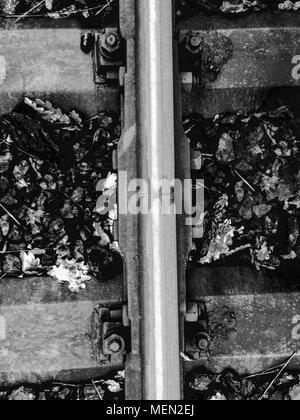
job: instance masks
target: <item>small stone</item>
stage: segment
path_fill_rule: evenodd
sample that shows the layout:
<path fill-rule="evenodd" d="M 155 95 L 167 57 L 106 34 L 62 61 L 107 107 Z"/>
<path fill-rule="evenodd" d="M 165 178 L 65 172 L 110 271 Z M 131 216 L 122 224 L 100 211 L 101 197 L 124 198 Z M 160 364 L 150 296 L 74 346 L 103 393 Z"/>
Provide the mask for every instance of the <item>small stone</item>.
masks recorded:
<path fill-rule="evenodd" d="M 255 384 L 251 381 L 247 379 L 243 379 L 242 382 L 242 393 L 245 398 L 249 398 L 255 391 Z"/>
<path fill-rule="evenodd" d="M 281 392 L 279 391 L 278 391 L 274 392 L 274 393 L 270 395 L 269 400 L 278 401 L 280 400 L 284 400 L 284 394 Z"/>
<path fill-rule="evenodd" d="M 272 206 L 270 205 L 262 204 L 253 207 L 253 211 L 258 218 L 261 218 L 267 214 L 272 210 Z"/>
<path fill-rule="evenodd" d="M 12 393 L 9 398 L 9 400 L 22 401 L 29 401 L 36 400 L 36 396 L 33 391 L 33 390 L 29 388 L 22 387 L 12 392 Z"/>
<path fill-rule="evenodd" d="M 235 188 L 235 192 L 237 199 L 238 203 L 241 203 L 243 200 L 245 193 L 244 186 L 244 182 L 242 181 L 240 181 L 236 183 Z"/>
<path fill-rule="evenodd" d="M 0 391 L 0 400 L 7 400 L 8 398 L 9 393 L 6 391 Z"/>
<path fill-rule="evenodd" d="M 58 393 L 58 398 L 61 400 L 67 400 L 71 399 L 72 395 L 72 391 L 69 388 L 65 388 L 61 390 Z"/>
<path fill-rule="evenodd" d="M 202 164 L 202 155 L 200 151 L 192 151 L 191 154 L 191 169 L 196 170 L 201 170 Z"/>
<path fill-rule="evenodd" d="M 293 385 L 297 382 L 297 378 L 296 375 L 290 374 L 292 373 L 285 372 L 282 376 L 278 382 L 278 385 L 282 385 L 289 384 L 292 386 Z"/>
<path fill-rule="evenodd" d="M 300 400 L 300 385 L 295 385 L 294 388 L 293 386 L 289 392 L 290 398 L 291 396 L 291 400 Z"/>
<path fill-rule="evenodd" d="M 46 396 L 45 392 L 40 392 L 39 395 L 38 400 L 42 401 L 46 401 Z"/>
<path fill-rule="evenodd" d="M 229 134 L 225 133 L 221 136 L 219 143 L 219 146 L 217 151 L 216 154 L 217 159 L 221 162 L 225 164 L 232 162 L 235 158 L 235 154 L 234 149 L 233 140 Z"/>
<path fill-rule="evenodd" d="M 246 198 L 239 209 L 239 215 L 245 220 L 251 220 L 253 216 L 252 205 L 252 200 L 248 198 Z"/>
<path fill-rule="evenodd" d="M 207 390 L 213 381 L 213 379 L 208 375 L 199 375 L 201 376 L 197 376 L 194 380 L 190 382 L 190 387 L 195 390 L 198 391 L 202 392 L 207 391 Z"/>
<path fill-rule="evenodd" d="M 91 385 L 89 385 L 84 388 L 84 400 L 98 400 L 100 399 L 98 394 L 96 391 L 95 387 Z M 101 393 L 102 399 L 104 396 L 104 392 L 100 386 L 98 385 L 97 385 L 100 395 Z"/>
<path fill-rule="evenodd" d="M 208 400 L 214 401 L 213 400 L 225 401 L 227 400 L 225 396 L 222 394 L 218 392 L 217 393 L 209 397 Z"/>

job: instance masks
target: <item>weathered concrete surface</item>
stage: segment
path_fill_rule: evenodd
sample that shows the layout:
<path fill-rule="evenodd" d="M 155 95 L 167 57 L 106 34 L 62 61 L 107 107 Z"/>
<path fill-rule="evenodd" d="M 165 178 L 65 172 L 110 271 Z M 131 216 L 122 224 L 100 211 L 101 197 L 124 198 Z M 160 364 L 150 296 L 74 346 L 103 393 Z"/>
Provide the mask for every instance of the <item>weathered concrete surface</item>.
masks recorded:
<path fill-rule="evenodd" d="M 294 282 L 290 286 L 283 274 L 281 277 L 275 274 L 258 271 L 250 267 L 234 267 L 196 267 L 188 272 L 187 286 L 188 300 L 198 299 L 204 296 L 232 295 L 259 294 L 275 293 L 293 291 Z"/>
<path fill-rule="evenodd" d="M 0 113 L 9 112 L 21 99 L 25 95 L 48 98 L 58 105 L 68 109 L 74 107 L 92 116 L 100 110 L 119 111 L 119 105 L 118 88 L 105 86 L 96 87 L 94 81 L 92 57 L 83 53 L 80 48 L 80 38 L 83 31 L 71 21 L 68 28 L 49 21 L 26 22 L 15 27 L 5 21 L 5 25 L 0 23 Z"/>
<path fill-rule="evenodd" d="M 206 82 L 204 88 L 196 89 L 191 97 L 186 85 L 184 96 L 184 112 L 200 112 L 207 116 L 221 112 L 234 111 L 240 109 L 244 111 L 249 110 L 260 103 L 266 89 L 274 87 L 291 86 L 300 86 L 300 68 L 297 72 L 297 62 L 293 62 L 295 56 L 299 55 L 300 25 L 300 15 L 293 13 L 281 14 L 274 13 L 250 17 L 245 19 L 231 20 L 220 18 L 207 19 L 203 17 L 194 18 L 185 22 L 180 25 L 180 37 L 184 36 L 188 31 L 193 30 L 199 32 L 204 39 L 212 33 L 217 33 L 229 38 L 233 45 L 233 53 L 231 59 L 223 66 L 218 78 L 215 82 Z"/>
<path fill-rule="evenodd" d="M 209 323 L 209 332 L 212 340 L 210 358 L 199 362 L 187 363 L 187 370 L 200 364 L 204 364 L 213 370 L 219 371 L 229 367 L 243 373 L 254 373 L 273 366 L 290 357 L 292 353 L 296 351 L 296 355 L 290 367 L 300 369 L 300 293 L 294 293 L 290 294 L 279 294 L 207 297 L 203 299 L 207 307 Z M 235 313 L 237 321 L 234 334 L 230 333 L 223 321 L 223 315 L 229 310 Z"/>
<path fill-rule="evenodd" d="M 122 301 L 122 279 L 118 278 L 104 282 L 99 282 L 94 279 L 89 282 L 86 290 L 74 295 L 63 285 L 50 278 L 28 278 L 26 279 L 2 279 L 0 287 L 1 292 L 0 303 L 0 386 L 8 386 L 14 384 L 27 382 L 34 383 L 45 382 L 53 380 L 79 380 L 106 374 L 108 368 L 99 366 L 94 357 L 89 336 L 91 329 L 91 316 L 94 308 L 99 304 L 108 304 Z"/>
<path fill-rule="evenodd" d="M 211 334 L 212 341 L 212 356 L 223 355 L 247 356 L 249 353 L 265 355 L 267 356 L 277 354 L 282 356 L 289 356 L 295 351 L 300 350 L 300 293 L 285 294 L 250 295 L 223 297 L 208 297 L 204 299 L 206 304 L 209 322 L 209 330 Z M 218 332 L 216 328 L 219 325 L 226 326 L 223 322 L 223 317 L 228 308 L 235 314 L 237 321 L 235 328 L 237 333 L 235 340 L 230 340 L 227 336 L 228 331 L 222 332 Z"/>
<path fill-rule="evenodd" d="M 35 383 L 56 380 L 74 381 L 101 375 L 107 373 L 107 368 L 99 366 L 93 357 L 92 348 L 89 337 L 92 312 L 96 305 L 121 302 L 123 295 L 122 278 L 99 283 L 95 278 L 89 282 L 86 290 L 74 295 L 64 286 L 49 278 L 39 278 L 3 279 L 0 283 L 0 386 L 8 386 L 14 384 L 28 382 Z M 70 20 L 56 21 L 37 19 L 31 20 L 25 19 L 16 25 L 12 24 L 14 19 L 0 20 L 0 114 L 8 112 L 26 95 L 48 98 L 56 105 L 67 110 L 74 107 L 91 116 L 100 110 L 119 111 L 119 93 L 117 87 L 102 86 L 98 88 L 94 83 L 92 57 L 80 51 L 80 38 L 83 31 L 79 26 L 78 22 Z"/>
<path fill-rule="evenodd" d="M 186 368 L 189 369 L 196 365 L 203 364 L 214 370 L 221 370 L 227 367 L 231 367 L 242 373 L 248 372 L 253 373 L 279 363 L 290 356 L 295 350 L 296 354 L 292 366 L 300 368 L 300 294 L 283 280 L 275 276 L 267 276 L 252 269 L 243 267 L 225 267 L 221 268 L 198 268 L 191 273 L 188 279 L 188 299 L 192 301 L 199 301 L 204 302 L 207 309 L 209 332 L 211 338 L 210 359 L 186 364 Z M 228 324 L 228 313 L 233 313 L 236 320 Z"/>

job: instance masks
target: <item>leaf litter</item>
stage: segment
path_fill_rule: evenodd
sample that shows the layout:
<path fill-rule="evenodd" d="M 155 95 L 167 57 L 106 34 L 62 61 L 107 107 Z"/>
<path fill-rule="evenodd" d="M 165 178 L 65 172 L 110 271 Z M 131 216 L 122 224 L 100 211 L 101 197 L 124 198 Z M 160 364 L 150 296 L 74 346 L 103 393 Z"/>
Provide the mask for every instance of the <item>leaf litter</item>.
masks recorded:
<path fill-rule="evenodd" d="M 85 21 L 89 21 L 93 20 L 99 23 L 99 20 L 112 20 L 118 18 L 118 0 L 34 0 L 0 0 L 0 16 L 14 18 L 14 24 L 25 18 L 37 18 L 42 17 L 54 19 L 64 19 L 72 17 Z"/>
<path fill-rule="evenodd" d="M 251 12 L 252 13 L 267 11 L 300 11 L 300 1 L 280 0 L 209 0 L 211 1 L 203 0 L 176 0 L 176 8 L 177 18 L 181 20 L 196 15 L 206 14 L 213 15 L 217 14 L 229 17 L 237 17 Z"/>
<path fill-rule="evenodd" d="M 191 256 L 192 263 L 203 265 L 229 263 L 233 258 L 242 265 L 252 265 L 258 269 L 276 270 L 286 261 L 299 259 L 300 255 L 299 227 L 300 218 L 300 121 L 286 106 L 271 112 L 258 112 L 247 115 L 238 114 L 230 115 L 219 115 L 212 119 L 205 119 L 198 115 L 187 116 L 184 121 L 184 128 L 190 141 L 192 151 L 199 152 L 202 157 L 201 169 L 193 172 L 194 179 L 204 180 L 205 190 L 204 199 L 203 236 L 195 242 L 195 249 Z"/>
<path fill-rule="evenodd" d="M 112 169 L 112 157 L 120 135 L 120 124 L 117 116 L 106 113 L 101 113 L 88 121 L 76 110 L 66 113 L 49 102 L 38 99 L 25 98 L 23 102 L 10 113 L 0 117 L 0 277 L 31 275 L 50 275 L 58 281 L 66 284 L 72 292 L 77 292 L 85 288 L 91 276 L 105 278 L 121 271 L 121 257 L 113 237 L 113 226 L 116 215 L 116 205 L 115 201 L 117 178 Z M 108 196 L 112 196 L 111 202 L 106 201 Z M 103 189 L 97 188 L 102 181 Z"/>
<path fill-rule="evenodd" d="M 185 382 L 185 399 L 190 400 L 300 400 L 300 375 L 296 372 L 290 372 L 288 368 L 295 354 L 292 354 L 285 363 L 279 365 L 258 373 L 250 375 L 240 375 L 235 371 L 231 369 L 226 369 L 220 374 L 216 374 L 204 369 L 196 369 L 186 375 Z"/>
<path fill-rule="evenodd" d="M 124 400 L 125 378 L 125 371 L 119 371 L 113 376 L 101 379 L 95 379 L 85 383 L 74 383 L 54 382 L 38 386 L 28 385 L 24 385 L 16 388 L 8 389 L 0 389 L 0 400 L 18 400 L 16 401 L 25 400 L 82 400 Z"/>

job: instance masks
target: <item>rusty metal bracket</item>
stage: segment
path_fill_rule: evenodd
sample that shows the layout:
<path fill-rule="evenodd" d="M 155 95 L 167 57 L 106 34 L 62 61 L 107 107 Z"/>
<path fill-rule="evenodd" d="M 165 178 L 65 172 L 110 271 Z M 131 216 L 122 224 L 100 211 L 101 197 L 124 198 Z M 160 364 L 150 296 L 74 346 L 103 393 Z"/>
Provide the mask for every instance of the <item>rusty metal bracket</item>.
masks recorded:
<path fill-rule="evenodd" d="M 92 332 L 91 337 L 93 345 L 94 356 L 101 365 L 112 364 L 116 365 L 124 363 L 126 354 L 130 351 L 130 328 L 128 324 L 126 315 L 127 311 L 127 306 L 116 305 L 111 307 L 100 307 L 95 308 L 92 318 Z"/>
<path fill-rule="evenodd" d="M 216 43 L 216 53 L 214 53 L 212 65 L 217 71 L 221 63 L 221 70 L 217 75 L 217 80 L 210 81 L 216 74 L 213 68 L 212 75 L 208 63 L 204 67 L 209 71 L 201 77 L 193 77 L 192 66 L 197 71 L 196 62 L 188 65 L 184 63 L 184 57 L 181 58 L 182 83 L 183 91 L 183 110 L 185 114 L 195 112 L 209 118 L 221 113 L 230 113 L 239 110 L 243 113 L 247 113 L 261 105 L 269 88 L 297 87 L 293 91 L 289 89 L 288 100 L 296 100 L 299 79 L 298 68 L 300 15 L 293 12 L 279 13 L 265 13 L 246 16 L 242 19 L 233 20 L 223 17 L 216 17 L 209 19 L 205 16 L 196 16 L 189 20 L 183 21 L 177 26 L 178 31 L 177 40 L 182 43 L 191 30 L 209 45 Z M 221 47 L 227 37 L 233 46 L 232 56 L 227 62 L 223 62 L 224 54 Z M 217 42 L 218 36 L 224 37 L 224 41 Z M 198 44 L 192 37 L 192 45 Z M 196 60 L 200 55 L 195 54 Z M 208 58 L 212 56 L 209 51 Z"/>
<path fill-rule="evenodd" d="M 124 65 L 125 55 L 125 42 L 120 33 L 118 28 L 106 28 L 94 35 L 94 48 L 93 52 L 95 84 L 115 83 L 119 82 L 119 68 Z"/>
<path fill-rule="evenodd" d="M 237 325 L 238 323 L 237 316 L 233 308 L 225 305 L 216 308 L 212 311 L 208 310 L 205 300 L 198 302 L 190 302 L 187 307 L 187 311 L 185 319 L 185 352 L 192 360 L 198 360 L 208 356 L 217 348 L 225 344 L 228 346 L 235 343 L 237 336 Z"/>
<path fill-rule="evenodd" d="M 201 302 L 189 302 L 187 305 L 187 310 L 185 318 L 185 352 L 191 359 L 196 360 L 200 359 L 207 356 L 210 348 L 211 339 L 209 335 L 209 327 L 206 308 L 205 304 Z"/>
<path fill-rule="evenodd" d="M 279 275 L 267 274 L 248 267 L 208 267 L 195 268 L 188 274 L 187 285 L 187 293 L 191 301 L 198 302 L 204 302 L 207 320 L 207 332 L 210 338 L 209 356 L 206 360 L 189 357 L 194 361 L 188 363 L 188 370 L 198 366 L 205 366 L 213 371 L 220 372 L 226 368 L 231 368 L 242 374 L 250 374 L 262 371 L 289 358 L 294 351 L 296 353 L 290 368 L 299 370 L 300 362 L 300 295 L 296 285 L 291 282 L 292 270 L 287 271 L 285 279 L 283 272 Z"/>
<path fill-rule="evenodd" d="M 204 85 L 208 82 L 212 82 L 216 81 L 224 65 L 232 58 L 233 52 L 233 44 L 229 37 L 214 31 L 209 32 L 205 37 L 200 31 L 180 31 L 179 36 L 179 49 L 180 71 L 182 73 L 192 73 L 195 79 L 195 82 L 200 86 Z"/>

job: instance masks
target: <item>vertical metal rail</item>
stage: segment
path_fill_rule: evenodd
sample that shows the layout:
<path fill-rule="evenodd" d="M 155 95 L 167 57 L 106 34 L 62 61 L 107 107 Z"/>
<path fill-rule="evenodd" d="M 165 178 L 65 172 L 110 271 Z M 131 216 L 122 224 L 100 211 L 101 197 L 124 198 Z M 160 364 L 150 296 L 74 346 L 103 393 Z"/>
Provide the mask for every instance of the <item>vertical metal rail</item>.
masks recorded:
<path fill-rule="evenodd" d="M 139 215 L 139 244 L 141 263 L 140 272 L 142 316 L 142 367 L 143 398 L 153 400 L 180 399 L 179 323 L 178 318 L 178 278 L 177 263 L 176 214 L 163 214 L 162 202 L 151 197 L 149 201 L 150 213 Z M 152 182 L 175 179 L 174 108 L 173 37 L 173 18 L 172 0 L 136 0 L 137 48 L 136 62 L 137 82 L 137 133 L 139 168 L 139 175 L 150 187 Z"/>
<path fill-rule="evenodd" d="M 189 254 L 192 248 L 192 226 L 186 224 L 187 217 L 191 215 L 192 197 L 192 190 L 188 195 L 185 190 L 182 200 L 182 205 L 185 210 L 182 214 L 177 214 L 177 255 L 178 277 L 179 319 L 180 343 L 179 347 L 181 352 L 185 350 L 185 341 L 184 332 L 185 328 L 186 304 L 187 292 L 186 288 L 187 280 L 186 276 L 187 270 L 187 263 Z M 190 143 L 184 131 L 182 121 L 183 116 L 182 103 L 182 91 L 181 78 L 179 72 L 178 42 L 175 38 L 173 47 L 174 53 L 174 106 L 175 128 L 175 163 L 176 179 L 185 180 L 190 179 L 191 175 L 191 170 L 190 163 L 191 159 L 190 150 Z M 181 360 L 181 370 L 183 378 L 183 360 Z M 184 385 L 182 380 L 182 395 L 184 398 Z"/>
<path fill-rule="evenodd" d="M 141 348 L 142 339 L 141 318 L 140 279 L 141 266 L 138 238 L 140 234 L 138 216 L 127 211 L 123 213 L 119 211 L 119 242 L 125 262 L 125 273 L 126 283 L 124 287 L 125 293 L 125 298 L 128 302 L 128 316 L 130 321 L 131 333 L 131 351 L 126 360 L 126 379 L 125 396 L 127 400 L 143 400 Z M 126 173 L 129 182 L 139 177 L 138 168 L 139 148 L 136 131 L 136 70 L 135 66 L 136 46 L 135 5 L 136 0 L 120 0 L 120 28 L 122 35 L 126 41 L 126 52 L 127 56 L 125 72 L 122 82 L 123 87 L 122 98 L 123 133 L 118 146 L 118 170 Z M 119 203 L 128 199 L 128 190 L 126 185 L 122 186 L 119 181 L 118 195 Z"/>

